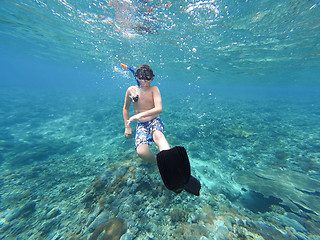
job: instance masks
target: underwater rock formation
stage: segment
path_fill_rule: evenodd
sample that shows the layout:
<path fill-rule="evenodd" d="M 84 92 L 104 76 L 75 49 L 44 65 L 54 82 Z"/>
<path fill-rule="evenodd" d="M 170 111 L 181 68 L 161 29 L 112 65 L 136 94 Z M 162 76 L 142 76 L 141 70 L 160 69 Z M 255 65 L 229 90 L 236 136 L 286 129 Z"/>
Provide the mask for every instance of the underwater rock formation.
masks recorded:
<path fill-rule="evenodd" d="M 94 231 L 90 237 L 89 240 L 95 240 L 99 238 L 97 237 L 102 236 L 98 239 L 102 240 L 119 240 L 122 235 L 126 233 L 127 229 L 127 225 L 126 224 L 122 219 L 118 218 L 113 218 L 106 222 L 99 225 Z"/>
<path fill-rule="evenodd" d="M 225 129 L 220 133 L 223 135 L 229 137 L 244 138 L 248 138 L 248 137 L 256 135 L 256 133 L 247 129 L 244 129 L 243 126 L 239 125 L 234 125 L 229 128 Z"/>
<path fill-rule="evenodd" d="M 234 175 L 233 179 L 238 183 L 247 186 L 249 189 L 260 193 L 266 197 L 275 197 L 282 200 L 281 205 L 287 206 L 292 211 L 298 214 L 302 211 L 311 218 L 320 221 L 320 181 L 312 178 L 305 174 L 304 174 L 290 170 L 272 169 L 273 168 L 264 169 L 260 168 L 250 172 L 246 171 L 238 172 Z"/>
<path fill-rule="evenodd" d="M 27 218 L 30 215 L 35 212 L 35 209 L 36 203 L 33 201 L 27 203 L 21 207 L 14 210 L 9 214 L 5 217 L 6 221 L 11 221 L 15 219 L 23 217 L 23 218 Z"/>

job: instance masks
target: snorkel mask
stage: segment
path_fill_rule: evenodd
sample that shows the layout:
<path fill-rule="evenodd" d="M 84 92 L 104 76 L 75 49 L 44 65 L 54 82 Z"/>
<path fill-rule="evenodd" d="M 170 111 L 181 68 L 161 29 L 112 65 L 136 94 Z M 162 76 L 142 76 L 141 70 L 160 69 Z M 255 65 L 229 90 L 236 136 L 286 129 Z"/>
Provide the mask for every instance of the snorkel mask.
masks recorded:
<path fill-rule="evenodd" d="M 145 67 L 142 67 L 140 68 L 136 71 L 134 75 L 136 78 L 137 79 L 143 80 L 150 81 L 153 79 L 154 75 L 152 70 Z"/>
<path fill-rule="evenodd" d="M 128 66 L 124 64 L 120 63 L 120 65 L 126 69 L 131 71 L 135 78 L 137 83 L 138 89 L 139 92 L 140 90 L 140 84 L 138 80 L 138 79 L 142 80 L 151 81 L 155 75 L 154 75 L 152 70 L 146 67 L 142 67 L 137 70 L 136 72 L 131 68 Z M 135 95 L 137 96 L 129 96 L 131 97 L 133 102 L 138 102 L 138 99 L 139 95 Z"/>

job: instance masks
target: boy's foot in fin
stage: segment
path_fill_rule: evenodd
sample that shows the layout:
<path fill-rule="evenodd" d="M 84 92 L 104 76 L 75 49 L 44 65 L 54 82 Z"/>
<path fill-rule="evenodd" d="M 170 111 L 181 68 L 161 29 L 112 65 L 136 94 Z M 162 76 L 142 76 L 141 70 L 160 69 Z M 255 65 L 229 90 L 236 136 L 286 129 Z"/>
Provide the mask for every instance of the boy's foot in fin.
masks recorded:
<path fill-rule="evenodd" d="M 201 183 L 198 180 L 191 176 L 191 170 L 189 161 L 187 153 L 184 147 L 177 146 L 168 150 L 164 150 L 157 154 L 157 162 L 160 174 L 165 185 L 168 189 L 173 191 L 178 194 L 184 189 L 188 192 L 197 196 L 201 195 L 200 194 Z"/>

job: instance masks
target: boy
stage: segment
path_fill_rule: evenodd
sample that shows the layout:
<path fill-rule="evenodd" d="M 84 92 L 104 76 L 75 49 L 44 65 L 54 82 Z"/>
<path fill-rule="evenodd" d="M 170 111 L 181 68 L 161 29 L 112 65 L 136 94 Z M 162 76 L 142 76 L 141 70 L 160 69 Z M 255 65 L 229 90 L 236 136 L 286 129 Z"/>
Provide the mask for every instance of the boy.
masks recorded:
<path fill-rule="evenodd" d="M 147 65 L 142 65 L 136 70 L 135 76 L 140 85 L 140 89 L 138 86 L 130 86 L 126 92 L 123 110 L 123 115 L 125 127 L 125 137 L 128 138 L 132 137 L 132 130 L 130 126 L 130 122 L 137 121 L 137 124 L 135 140 L 135 148 L 140 158 L 150 162 L 156 162 L 156 156 L 148 150 L 153 140 L 158 147 L 159 151 L 171 149 L 163 133 L 163 124 L 158 115 L 162 112 L 162 103 L 160 91 L 156 86 L 150 86 L 150 85 L 154 78 L 153 70 Z M 129 118 L 129 108 L 132 101 L 133 104 L 135 115 Z"/>

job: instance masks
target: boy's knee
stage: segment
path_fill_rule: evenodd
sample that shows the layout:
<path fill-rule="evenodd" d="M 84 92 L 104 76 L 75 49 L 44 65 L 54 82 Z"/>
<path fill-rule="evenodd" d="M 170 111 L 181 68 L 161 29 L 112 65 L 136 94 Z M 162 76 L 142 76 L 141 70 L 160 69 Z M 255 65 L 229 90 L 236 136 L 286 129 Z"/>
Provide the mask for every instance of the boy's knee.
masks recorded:
<path fill-rule="evenodd" d="M 156 143 L 160 151 L 165 150 L 171 149 L 170 148 L 170 147 L 164 135 L 161 131 L 155 131 L 153 135 L 154 142 Z"/>
<path fill-rule="evenodd" d="M 163 139 L 164 138 L 164 134 L 160 131 L 155 131 L 153 134 L 153 139 L 156 143 L 157 142 Z"/>
<path fill-rule="evenodd" d="M 145 147 L 138 147 L 136 150 L 138 155 L 139 155 L 140 158 L 144 158 L 148 156 L 149 154 L 149 150 Z"/>
<path fill-rule="evenodd" d="M 136 149 L 137 153 L 141 159 L 145 160 L 151 163 L 155 163 L 156 161 L 155 157 L 149 150 L 149 149 L 148 145 L 144 146 L 143 144 L 141 147 L 139 147 Z"/>

